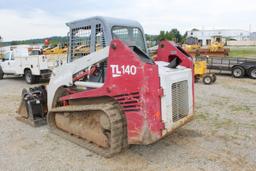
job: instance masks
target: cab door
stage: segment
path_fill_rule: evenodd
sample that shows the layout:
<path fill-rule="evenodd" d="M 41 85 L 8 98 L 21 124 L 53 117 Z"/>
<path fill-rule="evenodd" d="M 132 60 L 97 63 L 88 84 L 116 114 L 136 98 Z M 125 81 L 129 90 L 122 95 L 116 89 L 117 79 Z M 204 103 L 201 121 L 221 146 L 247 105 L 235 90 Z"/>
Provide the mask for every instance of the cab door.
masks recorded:
<path fill-rule="evenodd" d="M 4 73 L 15 74 L 16 74 L 16 62 L 14 58 L 13 52 L 12 51 L 8 52 L 6 59 L 7 58 L 9 59 L 5 61 L 4 61 L 6 69 L 6 72 Z"/>
<path fill-rule="evenodd" d="M 10 61 L 12 52 L 10 51 L 11 52 L 6 52 L 3 57 L 1 64 L 2 69 L 4 73 L 10 73 L 10 66 L 9 68 L 10 64 Z"/>

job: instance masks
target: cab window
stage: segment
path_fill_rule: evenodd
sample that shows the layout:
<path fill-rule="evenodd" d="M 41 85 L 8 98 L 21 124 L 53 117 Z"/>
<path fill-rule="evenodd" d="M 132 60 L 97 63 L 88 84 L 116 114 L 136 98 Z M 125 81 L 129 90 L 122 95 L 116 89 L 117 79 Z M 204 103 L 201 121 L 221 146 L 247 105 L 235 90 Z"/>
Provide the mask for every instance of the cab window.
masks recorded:
<path fill-rule="evenodd" d="M 15 60 L 14 59 L 11 52 L 6 52 L 3 57 L 3 61 L 4 59 L 6 61 L 10 59 L 10 56 L 12 56 L 11 60 Z"/>
<path fill-rule="evenodd" d="M 113 39 L 119 39 L 123 41 L 129 46 L 136 46 L 140 49 L 145 53 L 146 53 L 146 49 L 144 41 L 144 38 L 142 33 L 140 29 L 135 27 L 119 26 L 114 26 L 112 29 L 112 35 Z"/>
<path fill-rule="evenodd" d="M 70 47 L 71 57 L 70 61 L 72 61 L 79 58 L 84 56 L 90 54 L 91 35 L 91 26 L 86 26 L 84 27 L 72 29 L 71 34 L 71 45 Z"/>
<path fill-rule="evenodd" d="M 95 51 L 97 51 L 104 48 L 106 46 L 104 34 L 103 29 L 104 28 L 100 25 L 102 24 L 96 24 L 95 39 Z"/>

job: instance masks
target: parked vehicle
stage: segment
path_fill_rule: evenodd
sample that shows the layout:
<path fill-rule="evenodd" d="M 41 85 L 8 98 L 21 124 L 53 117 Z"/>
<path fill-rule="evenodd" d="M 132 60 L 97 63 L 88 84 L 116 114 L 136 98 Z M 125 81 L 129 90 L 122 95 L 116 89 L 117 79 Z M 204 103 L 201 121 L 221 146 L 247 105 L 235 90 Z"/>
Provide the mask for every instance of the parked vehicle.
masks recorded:
<path fill-rule="evenodd" d="M 40 49 L 31 50 L 30 55 L 27 49 L 15 49 L 11 51 L 9 51 L 4 53 L 2 60 L 0 63 L 0 79 L 3 79 L 4 75 L 17 75 L 24 76 L 25 80 L 28 84 L 32 84 L 38 82 L 40 78 L 44 78 L 45 79 L 50 77 L 51 73 L 51 71 L 48 66 L 48 61 L 46 56 L 42 55 Z"/>
<path fill-rule="evenodd" d="M 206 61 L 195 61 L 194 64 L 194 77 L 195 82 L 197 82 L 201 79 L 202 80 L 204 84 L 209 85 L 215 82 L 217 78 L 215 74 L 213 73 L 209 73 L 207 70 L 207 65 Z"/>
<path fill-rule="evenodd" d="M 207 63 L 207 67 L 211 72 L 214 71 L 220 73 L 228 73 L 232 74 L 233 77 L 238 78 L 242 78 L 248 76 L 253 79 L 256 79 L 256 58 L 241 58 L 227 57 L 223 58 L 217 57 L 197 57 L 196 60 L 199 61 L 206 61 Z"/>

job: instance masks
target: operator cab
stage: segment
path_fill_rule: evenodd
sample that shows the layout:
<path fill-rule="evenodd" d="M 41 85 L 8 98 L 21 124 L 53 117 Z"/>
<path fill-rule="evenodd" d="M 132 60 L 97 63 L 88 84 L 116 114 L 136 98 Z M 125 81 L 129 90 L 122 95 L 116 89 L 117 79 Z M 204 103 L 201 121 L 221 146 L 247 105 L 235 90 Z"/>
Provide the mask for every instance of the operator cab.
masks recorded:
<path fill-rule="evenodd" d="M 98 17 L 93 17 L 86 19 L 74 21 L 66 24 L 70 29 L 69 36 L 69 45 L 68 62 L 71 62 L 76 59 L 80 58 L 105 47 L 110 45 L 110 42 L 114 39 L 119 39 L 126 43 L 130 47 L 133 49 L 136 49 L 135 53 L 137 53 L 140 58 L 147 58 L 147 60 L 150 60 L 150 57 L 148 57 L 148 51 L 146 47 L 146 43 L 143 29 L 141 25 L 137 22 L 132 20 L 128 20 L 112 18 L 108 17 L 102 17 L 96 16 Z"/>

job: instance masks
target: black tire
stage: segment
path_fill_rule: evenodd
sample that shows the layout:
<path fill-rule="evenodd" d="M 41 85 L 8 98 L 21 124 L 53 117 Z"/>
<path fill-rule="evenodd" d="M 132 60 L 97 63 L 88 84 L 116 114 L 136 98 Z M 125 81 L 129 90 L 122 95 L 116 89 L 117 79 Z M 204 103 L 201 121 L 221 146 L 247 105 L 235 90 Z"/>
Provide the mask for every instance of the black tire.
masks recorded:
<path fill-rule="evenodd" d="M 41 77 L 39 76 L 35 76 L 35 82 L 38 83 L 40 82 Z"/>
<path fill-rule="evenodd" d="M 237 66 L 233 68 L 232 71 L 232 76 L 236 78 L 240 78 L 244 77 L 245 73 L 245 71 L 243 67 Z"/>
<path fill-rule="evenodd" d="M 4 74 L 1 68 L 0 69 L 0 80 L 3 79 Z"/>
<path fill-rule="evenodd" d="M 194 77 L 194 81 L 195 83 L 199 82 L 200 78 L 198 75 L 195 75 Z"/>
<path fill-rule="evenodd" d="M 25 70 L 24 77 L 25 75 L 25 81 L 29 84 L 34 84 L 36 81 L 36 76 L 32 75 L 32 74 L 31 70 L 27 69 L 29 70 Z"/>
<path fill-rule="evenodd" d="M 256 79 L 256 68 L 252 68 L 249 70 L 249 74 L 250 78 L 255 79 Z"/>
<path fill-rule="evenodd" d="M 203 80 L 202 78 L 204 84 L 209 85 L 213 83 L 212 76 L 208 75 L 203 76 Z"/>
<path fill-rule="evenodd" d="M 215 83 L 217 79 L 216 75 L 214 74 L 212 74 L 212 82 Z"/>

